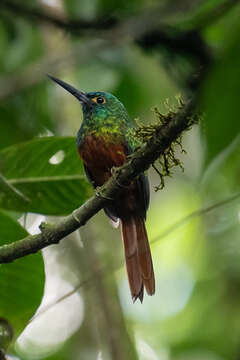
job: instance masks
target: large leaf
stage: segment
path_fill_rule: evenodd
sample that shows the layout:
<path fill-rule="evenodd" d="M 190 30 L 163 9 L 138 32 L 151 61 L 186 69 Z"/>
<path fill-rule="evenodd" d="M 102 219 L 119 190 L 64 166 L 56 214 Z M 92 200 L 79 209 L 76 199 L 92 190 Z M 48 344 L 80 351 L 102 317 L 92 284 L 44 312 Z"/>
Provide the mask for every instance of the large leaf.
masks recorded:
<path fill-rule="evenodd" d="M 226 49 L 209 75 L 203 88 L 203 102 L 206 112 L 206 117 L 204 122 L 203 131 L 206 141 L 207 152 L 206 157 L 206 164 L 208 164 L 223 150 L 229 145 L 240 132 L 240 123 L 239 119 L 240 115 L 239 101 L 240 91 L 240 65 L 240 46 L 239 37 L 240 25 L 239 27 L 239 20 L 232 34 L 232 38 Z"/>
<path fill-rule="evenodd" d="M 23 211 L 55 215 L 63 215 L 67 214 L 83 203 L 91 195 L 91 188 L 86 179 L 81 161 L 77 153 L 75 139 L 72 137 L 49 137 L 45 138 L 41 138 L 4 149 L 0 153 L 0 170 L 3 177 L 4 181 L 0 182 L 0 207 L 8 210 Z M 7 183 L 8 189 L 5 188 Z M 56 154 L 56 158 L 52 157 Z"/>
<path fill-rule="evenodd" d="M 44 280 L 44 267 L 41 252 L 33 255 L 27 256 L 17 260 L 12 263 L 0 265 L 0 287 L 1 291 L 0 302 L 0 316 L 8 321 L 13 329 L 15 335 L 18 335 L 25 327 L 39 305 L 43 294 Z M 9 215 L 2 211 L 0 211 L 0 246 L 16 241 L 28 235 L 25 229 L 21 227 L 19 223 L 12 219 Z"/>

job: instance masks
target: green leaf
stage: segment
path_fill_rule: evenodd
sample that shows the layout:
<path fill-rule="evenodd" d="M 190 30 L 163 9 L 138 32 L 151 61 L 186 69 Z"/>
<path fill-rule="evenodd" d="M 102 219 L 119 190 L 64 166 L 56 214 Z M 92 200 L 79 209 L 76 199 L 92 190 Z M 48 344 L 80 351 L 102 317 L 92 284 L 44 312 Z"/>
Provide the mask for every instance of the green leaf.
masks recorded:
<path fill-rule="evenodd" d="M 4 149 L 0 151 L 0 166 L 2 177 L 2 181 L 0 181 L 0 207 L 8 210 L 40 213 L 50 215 L 65 215 L 81 205 L 92 193 L 91 188 L 85 176 L 82 163 L 77 153 L 75 138 L 71 137 L 48 137 L 46 138 L 39 138 L 32 141 L 23 143 Z"/>
<path fill-rule="evenodd" d="M 240 113 L 239 101 L 240 87 L 240 65 L 240 49 L 239 34 L 240 28 L 238 23 L 232 34 L 231 42 L 212 70 L 207 79 L 202 90 L 202 99 L 206 114 L 206 118 L 204 120 L 203 131 L 206 141 L 206 146 L 207 150 L 206 157 L 206 165 L 210 163 L 215 157 L 231 143 L 240 131 L 240 123 L 239 119 Z"/>
<path fill-rule="evenodd" d="M 0 316 L 8 321 L 14 332 L 15 337 L 23 330 L 41 302 L 44 284 L 44 266 L 41 253 L 39 253 L 21 258 L 9 264 L 0 264 L 0 286 L 1 290 L 0 303 Z M 19 223 L 14 220 L 7 214 L 4 211 L 0 210 L 0 246 L 16 241 L 28 235 L 25 229 L 21 227 Z"/>

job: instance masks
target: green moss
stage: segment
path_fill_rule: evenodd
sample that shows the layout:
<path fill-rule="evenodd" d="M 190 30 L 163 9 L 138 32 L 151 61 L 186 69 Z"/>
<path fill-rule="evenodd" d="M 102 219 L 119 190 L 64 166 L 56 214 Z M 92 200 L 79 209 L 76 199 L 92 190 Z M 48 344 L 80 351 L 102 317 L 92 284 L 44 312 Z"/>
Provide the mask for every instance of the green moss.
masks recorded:
<path fill-rule="evenodd" d="M 176 151 L 179 147 L 182 153 L 186 153 L 182 146 L 182 136 L 185 131 L 189 130 L 193 125 L 199 121 L 199 115 L 195 115 L 189 119 L 188 125 L 184 132 L 175 140 L 171 144 L 164 152 L 155 163 L 152 164 L 152 166 L 158 174 L 160 178 L 160 182 L 158 186 L 154 187 L 156 191 L 163 189 L 165 185 L 164 178 L 172 175 L 172 169 L 175 167 L 180 167 L 183 172 L 184 168 L 181 160 L 176 157 Z M 162 114 L 155 106 L 153 110 L 156 120 L 154 124 L 143 125 L 138 119 L 136 120 L 137 128 L 132 129 L 128 130 L 131 131 L 131 137 L 138 139 L 139 145 L 147 142 L 155 136 L 160 133 L 162 129 L 168 125 L 169 123 L 184 106 L 184 104 L 180 98 L 178 100 L 178 105 L 175 109 L 170 107 L 168 101 L 164 102 L 168 111 L 166 114 Z"/>

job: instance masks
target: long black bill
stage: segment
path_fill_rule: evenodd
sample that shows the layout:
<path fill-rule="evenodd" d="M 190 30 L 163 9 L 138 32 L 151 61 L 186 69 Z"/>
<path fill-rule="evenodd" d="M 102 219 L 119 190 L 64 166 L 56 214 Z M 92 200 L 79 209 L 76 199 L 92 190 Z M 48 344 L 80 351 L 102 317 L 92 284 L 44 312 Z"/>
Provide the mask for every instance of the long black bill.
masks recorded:
<path fill-rule="evenodd" d="M 62 87 L 69 92 L 75 97 L 82 103 L 84 103 L 90 105 L 91 101 L 86 95 L 85 93 L 80 91 L 63 81 L 54 77 L 51 75 L 47 74 L 48 77 Z"/>

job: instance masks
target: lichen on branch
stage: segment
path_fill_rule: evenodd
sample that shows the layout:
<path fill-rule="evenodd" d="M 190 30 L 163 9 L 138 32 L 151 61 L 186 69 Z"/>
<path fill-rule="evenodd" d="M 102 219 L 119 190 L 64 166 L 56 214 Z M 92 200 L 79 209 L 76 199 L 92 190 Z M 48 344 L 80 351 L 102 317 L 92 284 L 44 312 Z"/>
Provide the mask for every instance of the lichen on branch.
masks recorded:
<path fill-rule="evenodd" d="M 159 185 L 155 186 L 155 192 L 164 188 L 165 184 L 164 178 L 168 176 L 172 176 L 172 169 L 175 167 L 179 167 L 184 172 L 184 167 L 182 161 L 177 157 L 176 153 L 179 148 L 181 153 L 185 154 L 186 152 L 183 147 L 182 140 L 183 134 L 199 121 L 199 115 L 192 115 L 188 122 L 188 125 L 182 133 L 180 133 L 178 137 L 172 141 L 170 145 L 162 152 L 157 160 L 151 164 L 154 169 L 160 177 L 160 181 Z M 183 109 L 185 105 L 181 98 L 179 96 L 177 99 L 178 103 L 176 107 L 170 106 L 168 100 L 164 103 L 167 109 L 167 113 L 163 114 L 159 111 L 158 107 L 154 107 L 153 110 L 156 121 L 153 123 L 145 125 L 146 124 L 141 123 L 139 119 L 136 119 L 137 127 L 132 130 L 132 136 L 138 139 L 140 143 L 146 143 L 153 137 L 157 135 L 155 134 L 161 132 L 161 128 L 165 127 L 176 117 L 177 113 Z"/>

